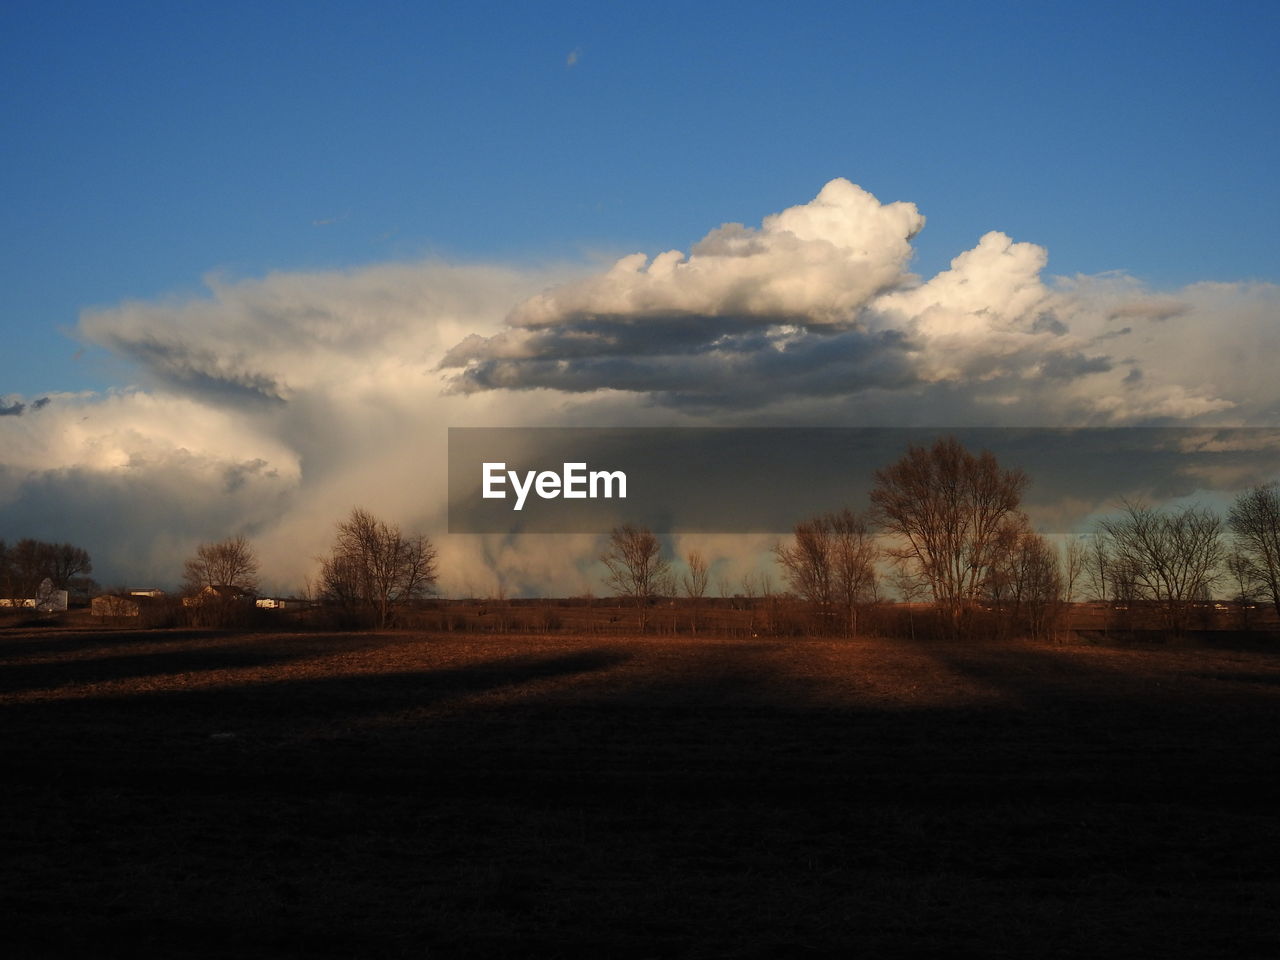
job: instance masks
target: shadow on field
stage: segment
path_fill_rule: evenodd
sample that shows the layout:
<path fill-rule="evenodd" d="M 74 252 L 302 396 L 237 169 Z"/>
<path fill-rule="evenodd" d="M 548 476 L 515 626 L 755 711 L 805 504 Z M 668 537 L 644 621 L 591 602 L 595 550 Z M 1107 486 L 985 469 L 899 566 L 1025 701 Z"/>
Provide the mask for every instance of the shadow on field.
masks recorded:
<path fill-rule="evenodd" d="M 296 738 L 299 728 L 323 742 L 334 730 L 349 738 L 352 725 L 365 718 L 389 713 L 410 715 L 445 701 L 549 679 L 602 671 L 627 661 L 627 654 L 607 648 L 580 650 L 553 656 L 516 655 L 440 669 L 358 672 L 321 676 L 291 676 L 289 663 L 320 652 L 315 648 L 257 647 L 249 645 L 51 664 L 20 664 L 6 669 L 15 671 L 14 686 L 22 690 L 52 682 L 82 684 L 109 678 L 111 674 L 140 681 L 137 689 L 115 689 L 72 699 L 45 698 L 4 704 L 7 740 L 26 724 L 42 732 L 36 753 L 57 760 L 56 734 L 65 724 L 75 727 L 77 748 L 91 742 L 98 733 L 131 726 L 153 733 L 161 729 L 176 737 L 212 727 Z M 232 675 L 225 684 L 188 688 L 173 682 L 152 688 L 145 682 L 151 673 L 180 681 L 186 674 L 264 665 L 280 667 L 279 673 L 247 683 Z M 147 742 L 163 750 L 163 737 L 140 740 L 134 752 L 146 749 Z M 377 739 L 384 731 L 374 731 L 363 739 Z"/>
<path fill-rule="evenodd" d="M 1280 788 L 1266 771 L 1280 766 L 1280 746 L 1270 734 L 1278 704 L 1266 688 L 1280 683 L 1280 673 L 1208 673 L 1191 670 L 1161 649 L 1147 653 L 1142 669 L 1094 667 L 1084 658 L 1027 644 L 975 644 L 934 644 L 927 651 L 949 670 L 1003 692 L 1009 707 L 985 712 L 958 712 L 939 726 L 949 743 L 961 737 L 970 741 L 968 766 L 972 774 L 989 783 L 1015 783 L 1014 791 L 1040 791 L 1046 798 L 1105 797 L 1132 803 L 1171 803 L 1209 808 L 1223 802 L 1252 810 L 1280 804 Z"/>
<path fill-rule="evenodd" d="M 1156 657 L 1144 673 L 1109 670 L 1081 657 L 1019 645 L 592 640 L 563 638 L 491 644 L 430 639 L 432 654 L 455 666 L 292 677 L 289 665 L 267 683 L 4 705 L 0 715 L 11 786 L 0 801 L 0 838 L 14 851 L 0 897 L 8 913 L 67 953 L 127 941 L 130 950 L 204 957 L 746 957 L 884 955 L 1015 957 L 1264 956 L 1275 941 L 1280 873 L 1276 867 L 1274 694 L 1269 681 L 1221 683 Z M 884 689 L 971 681 L 1000 695 L 946 701 L 884 698 Z M 376 638 L 393 664 L 409 644 Z M 1269 662 L 1238 673 L 1268 677 Z"/>
<path fill-rule="evenodd" d="M 163 652 L 143 652 L 93 657 L 64 661 L 18 662 L 6 664 L 0 671 L 0 695 L 58 687 L 69 684 L 83 685 L 179 674 L 187 675 L 242 668 L 281 666 L 306 657 L 310 651 L 265 648 L 260 644 L 246 643 L 206 650 L 175 650 Z"/>
<path fill-rule="evenodd" d="M 1270 686 L 1280 685 L 1280 674 L 1270 673 L 1251 673 L 1223 671 L 1219 672 L 1194 674 L 1197 678 L 1228 683 L 1235 683 L 1256 684 Z"/>
<path fill-rule="evenodd" d="M 45 632 L 31 630 L 13 631 L 0 631 L 0 659 L 25 655 L 47 656 L 53 654 L 71 654 L 87 649 L 139 646 L 144 645 L 150 647 L 162 644 L 178 646 L 223 635 L 208 630 L 133 630 L 80 631 L 53 630 Z"/>

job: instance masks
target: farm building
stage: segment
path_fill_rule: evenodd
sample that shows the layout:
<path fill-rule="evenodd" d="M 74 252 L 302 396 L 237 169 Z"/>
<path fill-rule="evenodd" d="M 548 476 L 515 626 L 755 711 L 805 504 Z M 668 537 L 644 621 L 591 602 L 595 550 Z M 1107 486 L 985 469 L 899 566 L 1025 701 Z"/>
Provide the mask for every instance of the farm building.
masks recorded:
<path fill-rule="evenodd" d="M 46 577 L 38 587 L 35 598 L 0 598 L 0 607 L 34 608 L 41 612 L 59 612 L 68 610 L 68 591 L 54 589 L 52 581 Z"/>
<path fill-rule="evenodd" d="M 294 598 L 279 598 L 261 597 L 256 600 L 256 606 L 261 609 L 286 610 L 295 610 L 302 609 L 312 606 L 312 602 L 304 599 Z"/>
<path fill-rule="evenodd" d="M 207 585 L 193 596 L 182 598 L 182 604 L 187 607 L 198 606 L 210 603 L 242 602 L 247 604 L 252 603 L 253 598 L 239 587 L 226 585 Z"/>
<path fill-rule="evenodd" d="M 138 595 L 128 594 L 108 594 L 95 597 L 90 601 L 90 612 L 94 617 L 103 618 L 136 620 L 139 626 L 155 626 L 166 622 L 172 617 L 173 607 L 163 596 L 157 597 L 144 594 Z"/>

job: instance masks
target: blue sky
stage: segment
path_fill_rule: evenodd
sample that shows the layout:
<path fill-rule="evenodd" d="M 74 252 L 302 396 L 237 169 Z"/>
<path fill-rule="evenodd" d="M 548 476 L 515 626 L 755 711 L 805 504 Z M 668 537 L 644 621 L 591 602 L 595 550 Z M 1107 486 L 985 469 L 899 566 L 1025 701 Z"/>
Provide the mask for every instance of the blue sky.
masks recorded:
<path fill-rule="evenodd" d="M 688 247 L 721 221 L 746 223 L 810 198 L 832 177 L 847 177 L 885 201 L 912 200 L 928 218 L 912 268 L 928 277 L 993 228 L 1049 249 L 1049 275 L 1125 270 L 1160 290 L 1203 280 L 1277 280 L 1277 13 L 1270 3 L 967 3 L 615 4 L 31 3 L 10 1 L 0 9 L 0 209 L 4 210 L 0 240 L 0 396 L 100 388 L 129 381 L 131 368 L 72 338 L 81 309 L 192 293 L 210 271 L 241 279 L 283 270 L 343 268 L 436 256 L 450 260 L 541 264 Z"/>

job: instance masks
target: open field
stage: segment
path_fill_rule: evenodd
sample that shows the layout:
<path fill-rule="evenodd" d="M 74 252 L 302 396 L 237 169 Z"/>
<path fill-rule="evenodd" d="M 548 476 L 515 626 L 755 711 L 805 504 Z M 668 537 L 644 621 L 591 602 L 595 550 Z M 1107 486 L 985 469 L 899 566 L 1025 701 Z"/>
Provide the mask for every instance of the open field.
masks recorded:
<path fill-rule="evenodd" d="M 860 640 L 381 634 L 268 634 L 11 629 L 0 631 L 0 739 L 5 773 L 0 828 L 6 859 L 0 896 L 9 941 L 30 944 L 14 956 L 581 957 L 786 957 L 902 954 L 989 957 L 1259 957 L 1280 955 L 1280 786 L 1280 654 L 1245 650 Z"/>

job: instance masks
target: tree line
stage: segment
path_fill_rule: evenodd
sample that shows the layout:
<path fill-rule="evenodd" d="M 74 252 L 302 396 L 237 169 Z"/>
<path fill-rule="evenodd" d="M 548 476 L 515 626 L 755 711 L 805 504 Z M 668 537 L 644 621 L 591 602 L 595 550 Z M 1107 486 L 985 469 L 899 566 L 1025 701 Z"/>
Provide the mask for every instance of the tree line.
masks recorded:
<path fill-rule="evenodd" d="M 976 628 L 1046 636 L 1059 626 L 1066 606 L 1084 596 L 1118 610 L 1144 609 L 1167 631 L 1181 632 L 1222 587 L 1242 612 L 1264 601 L 1280 616 L 1280 489 L 1272 482 L 1239 494 L 1225 519 L 1199 505 L 1159 508 L 1128 501 L 1087 535 L 1071 537 L 1061 547 L 1034 529 L 1020 505 L 1029 479 L 1020 469 L 1002 467 L 990 452 L 973 453 L 948 436 L 927 447 L 910 447 L 898 461 L 877 472 L 866 510 L 841 509 L 801 521 L 772 551 L 788 594 L 805 608 L 811 633 L 855 635 L 890 590 L 908 604 L 909 629 L 915 633 L 914 603 L 927 601 L 935 627 L 954 635 Z M 392 626 L 405 606 L 430 595 L 438 578 L 437 551 L 430 541 L 357 508 L 337 526 L 335 538 L 307 592 L 345 625 Z M 600 558 L 607 588 L 636 606 L 638 628 L 648 628 L 650 607 L 659 599 L 683 596 L 695 633 L 709 592 L 711 564 L 698 549 L 688 552 L 680 573 L 664 552 L 661 539 L 643 526 L 625 524 L 614 529 Z M 225 619 L 259 591 L 259 565 L 248 539 L 239 536 L 200 545 L 184 565 L 183 591 L 205 623 Z M 0 540 L 0 597 L 33 597 L 46 578 L 57 589 L 88 588 L 92 566 L 86 550 L 24 538 L 10 547 Z"/>
<path fill-rule="evenodd" d="M 948 436 L 927 447 L 911 447 L 899 461 L 876 472 L 867 510 L 844 509 L 806 519 L 773 552 L 788 591 L 806 606 L 812 632 L 853 635 L 859 631 L 859 618 L 879 605 L 887 586 L 905 602 L 926 601 L 939 629 L 954 636 L 975 629 L 1047 636 L 1060 626 L 1070 603 L 1085 596 L 1124 611 L 1143 610 L 1164 630 L 1181 633 L 1224 585 L 1236 609 L 1247 613 L 1258 600 L 1270 604 L 1280 618 L 1280 488 L 1270 482 L 1238 495 L 1225 520 L 1209 509 L 1194 505 L 1161 509 L 1125 500 L 1117 514 L 1100 520 L 1090 534 L 1068 538 L 1060 547 L 1033 527 L 1020 505 L 1029 480 L 1021 470 L 1002 467 L 990 452 L 973 453 Z M 640 526 L 615 528 L 602 558 L 612 587 L 642 607 L 655 597 L 677 594 L 657 537 Z M 686 587 L 684 595 L 695 602 L 705 593 L 705 561 L 695 553 L 688 556 L 689 571 L 703 569 L 702 589 Z"/>
<path fill-rule="evenodd" d="M 382 521 L 363 508 L 355 508 L 346 520 L 339 522 L 331 552 L 317 560 L 321 566 L 315 588 L 315 600 L 328 608 L 342 625 L 369 625 L 382 629 L 393 624 L 398 609 L 429 594 L 437 579 L 437 551 L 424 535 L 405 535 L 398 526 Z M 246 538 L 239 536 L 218 542 L 202 544 L 185 564 L 183 591 L 192 601 L 194 619 L 224 626 L 244 618 L 244 598 L 253 597 L 259 590 L 259 564 Z"/>

